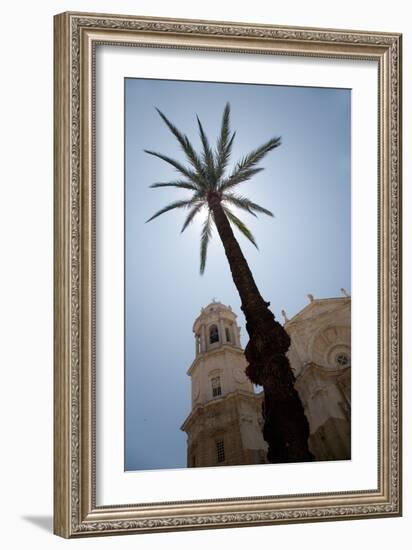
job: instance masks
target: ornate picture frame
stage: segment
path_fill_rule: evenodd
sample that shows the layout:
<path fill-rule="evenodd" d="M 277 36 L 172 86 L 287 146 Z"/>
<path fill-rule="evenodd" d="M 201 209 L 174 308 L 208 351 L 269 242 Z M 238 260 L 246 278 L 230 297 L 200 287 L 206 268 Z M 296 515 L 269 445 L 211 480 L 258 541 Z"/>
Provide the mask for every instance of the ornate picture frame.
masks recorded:
<path fill-rule="evenodd" d="M 228 22 L 202 21 L 81 13 L 65 13 L 55 16 L 54 39 L 55 64 L 54 203 L 55 258 L 54 391 L 54 533 L 67 538 L 108 534 L 140 533 L 316 521 L 397 516 L 401 515 L 401 60 L 402 35 L 393 33 L 286 27 Z M 130 48 L 147 47 L 177 51 L 235 53 L 242 57 L 258 55 L 353 61 L 374 61 L 377 66 L 377 201 L 377 277 L 378 283 L 377 334 L 377 486 L 351 490 L 202 499 L 141 502 L 137 493 L 134 504 L 100 504 L 96 498 L 96 315 L 96 243 L 99 237 L 96 233 L 96 89 L 96 47 L 102 45 Z"/>

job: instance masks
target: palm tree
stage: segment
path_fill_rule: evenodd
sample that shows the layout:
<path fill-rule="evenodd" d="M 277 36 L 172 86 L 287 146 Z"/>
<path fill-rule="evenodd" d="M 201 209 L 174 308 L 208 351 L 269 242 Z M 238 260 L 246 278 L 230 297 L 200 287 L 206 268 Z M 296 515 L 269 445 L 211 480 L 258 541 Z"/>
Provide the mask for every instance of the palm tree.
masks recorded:
<path fill-rule="evenodd" d="M 146 221 L 151 221 L 166 212 L 176 209 L 185 209 L 187 213 L 181 231 L 185 230 L 202 210 L 206 210 L 206 217 L 201 230 L 200 257 L 200 273 L 204 273 L 208 247 L 214 225 L 223 244 L 233 279 L 241 299 L 241 307 L 246 319 L 246 328 L 250 338 L 245 350 L 245 355 L 248 362 L 246 373 L 253 383 L 263 386 L 264 392 L 263 412 L 264 420 L 263 435 L 268 444 L 268 462 L 289 462 L 306 461 L 314 459 L 308 448 L 309 427 L 300 399 L 294 387 L 294 377 L 286 353 L 290 345 L 290 338 L 282 326 L 276 321 L 268 303 L 261 296 L 246 260 L 232 230 L 233 225 L 257 248 L 256 241 L 244 222 L 233 213 L 232 206 L 255 216 L 259 213 L 273 216 L 272 212 L 234 191 L 238 186 L 264 169 L 257 166 L 266 154 L 278 147 L 281 143 L 280 137 L 274 137 L 242 158 L 228 175 L 227 171 L 235 134 L 230 128 L 230 106 L 227 102 L 223 114 L 220 133 L 215 150 L 211 147 L 199 118 L 197 120 L 202 147 L 202 153 L 197 153 L 188 138 L 157 108 L 158 113 L 179 143 L 188 161 L 185 165 L 163 154 L 150 150 L 145 152 L 166 162 L 179 173 L 180 179 L 152 184 L 152 188 L 170 187 L 192 191 L 191 198 L 171 202 Z"/>

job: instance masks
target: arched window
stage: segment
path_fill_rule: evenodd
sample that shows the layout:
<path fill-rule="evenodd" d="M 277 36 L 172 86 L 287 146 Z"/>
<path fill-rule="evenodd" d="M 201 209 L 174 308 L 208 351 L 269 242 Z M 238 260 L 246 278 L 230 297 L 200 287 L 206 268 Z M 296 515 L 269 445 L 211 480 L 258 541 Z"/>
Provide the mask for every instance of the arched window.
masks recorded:
<path fill-rule="evenodd" d="M 227 342 L 231 342 L 231 339 L 230 330 L 227 326 L 225 329 L 226 339 Z"/>
<path fill-rule="evenodd" d="M 220 376 L 217 376 L 212 378 L 211 377 L 212 395 L 213 397 L 217 397 L 221 395 L 222 393 L 221 385 Z"/>
<path fill-rule="evenodd" d="M 210 344 L 212 344 L 218 342 L 219 342 L 219 335 L 218 328 L 216 325 L 212 325 L 209 330 L 209 338 Z"/>
<path fill-rule="evenodd" d="M 223 440 L 220 440 L 216 441 L 216 442 L 217 462 L 220 463 L 225 461 L 225 451 L 224 442 Z"/>

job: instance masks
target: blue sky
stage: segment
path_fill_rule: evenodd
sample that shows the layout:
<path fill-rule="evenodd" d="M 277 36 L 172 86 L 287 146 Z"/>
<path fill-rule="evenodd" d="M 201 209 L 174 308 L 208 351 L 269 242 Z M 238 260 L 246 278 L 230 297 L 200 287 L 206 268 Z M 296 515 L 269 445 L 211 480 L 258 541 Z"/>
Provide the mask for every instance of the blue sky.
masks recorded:
<path fill-rule="evenodd" d="M 351 290 L 350 90 L 339 89 L 135 79 L 125 79 L 125 210 L 126 353 L 125 358 L 125 470 L 186 467 L 186 435 L 179 430 L 191 407 L 190 379 L 186 373 L 194 357 L 194 341 L 192 325 L 200 310 L 214 298 L 232 307 L 238 315 L 243 345 L 247 342 L 239 298 L 216 230 L 209 249 L 205 275 L 199 275 L 200 256 L 199 249 L 200 223 L 194 222 L 184 233 L 179 234 L 186 212 L 177 210 L 165 214 L 149 223 L 144 223 L 152 214 L 173 200 L 187 197 L 187 191 L 172 189 L 149 189 L 151 182 L 176 180 L 179 176 L 171 166 L 143 152 L 149 148 L 183 161 L 184 156 L 177 142 L 154 109 L 159 108 L 199 147 L 196 120 L 198 114 L 212 143 L 217 137 L 225 104 L 229 101 L 231 106 L 231 124 L 236 133 L 231 164 L 273 136 L 282 136 L 282 145 L 267 155 L 261 164 L 266 169 L 238 187 L 238 191 L 271 210 L 275 217 L 241 215 L 253 232 L 259 247 L 257 251 L 243 236 L 236 233 L 262 295 L 269 302 L 277 319 L 282 322 L 281 309 L 291 317 L 308 303 L 308 292 L 319 298 L 338 296 L 340 287 Z"/>

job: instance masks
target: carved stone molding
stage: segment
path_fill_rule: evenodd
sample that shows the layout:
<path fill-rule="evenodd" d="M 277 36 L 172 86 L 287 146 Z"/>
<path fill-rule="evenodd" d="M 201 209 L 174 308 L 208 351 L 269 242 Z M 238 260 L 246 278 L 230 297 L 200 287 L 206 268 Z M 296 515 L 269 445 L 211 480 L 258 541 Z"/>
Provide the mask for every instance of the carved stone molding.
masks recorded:
<path fill-rule="evenodd" d="M 128 531 L 158 531 L 186 528 L 268 524 L 285 522 L 388 515 L 398 515 L 400 511 L 400 308 L 400 275 L 401 271 L 400 228 L 400 54 L 401 39 L 399 35 L 369 32 L 292 28 L 219 22 L 179 21 L 135 17 L 82 14 L 64 14 L 57 16 L 66 35 L 66 44 L 56 38 L 56 66 L 67 64 L 68 81 L 64 86 L 70 98 L 70 113 L 68 137 L 62 146 L 57 138 L 60 158 L 69 159 L 68 201 L 62 207 L 68 209 L 68 234 L 70 241 L 67 257 L 63 253 L 68 284 L 68 292 L 61 304 L 68 312 L 68 367 L 67 378 L 69 398 L 70 420 L 67 424 L 70 442 L 66 459 L 70 470 L 61 474 L 66 477 L 70 495 L 70 502 L 67 507 L 70 524 L 63 527 L 65 517 L 59 517 L 57 531 L 65 536 Z M 388 113 L 380 113 L 381 124 L 388 125 L 388 155 L 384 160 L 383 142 L 379 141 L 379 161 L 387 163 L 388 178 L 381 172 L 380 180 L 379 225 L 383 227 L 383 201 L 387 200 L 389 239 L 386 243 L 382 229 L 378 234 L 379 263 L 388 262 L 389 280 L 380 278 L 379 293 L 387 296 L 388 310 L 380 314 L 378 321 L 388 338 L 388 399 L 384 407 L 390 423 L 387 463 L 389 474 L 389 493 L 385 502 L 353 505 L 340 504 L 290 508 L 286 500 L 284 508 L 271 511 L 252 511 L 263 497 L 230 499 L 230 504 L 250 502 L 251 512 L 212 513 L 216 501 L 192 501 L 194 514 L 168 515 L 168 503 L 156 503 L 164 509 L 163 517 L 139 519 L 123 519 L 125 510 L 139 510 L 140 505 L 121 507 L 122 515 L 112 520 L 93 520 L 93 514 L 102 509 L 92 510 L 89 519 L 83 520 L 81 501 L 85 463 L 82 463 L 82 415 L 81 388 L 82 326 L 81 321 L 84 291 L 81 281 L 84 257 L 82 247 L 83 232 L 81 207 L 82 195 L 82 82 L 81 34 L 83 30 L 109 31 L 150 34 L 152 40 L 157 35 L 220 37 L 229 39 L 226 47 L 168 46 L 192 49 L 217 49 L 221 51 L 232 51 L 234 40 L 240 38 L 261 39 L 263 54 L 298 55 L 285 47 L 283 51 L 263 49 L 269 41 L 304 45 L 309 44 L 322 45 L 322 51 L 301 51 L 299 55 L 372 59 L 371 46 L 381 47 L 381 61 L 387 55 L 386 65 L 381 64 L 379 79 L 383 78 L 382 70 L 387 70 L 387 88 L 383 99 Z M 211 513 L 196 513 L 196 505 L 211 504 Z M 102 43 L 120 44 L 114 32 L 111 38 L 102 39 Z M 243 46 L 238 52 L 260 53 L 259 49 L 250 52 Z M 108 513 L 115 513 L 116 507 L 108 507 Z M 152 42 L 149 47 L 166 47 L 163 43 L 155 46 Z M 93 490 L 94 472 L 92 465 L 91 482 Z M 273 503 L 278 502 L 281 496 L 273 496 Z M 336 499 L 347 494 L 335 492 Z M 91 449 L 92 463 L 95 457 L 95 449 Z M 381 331 L 378 345 L 383 345 Z M 94 342 L 89 342 L 94 356 Z M 217 502 L 224 505 L 226 498 Z M 94 270 L 94 257 L 90 268 Z M 142 45 L 128 42 L 132 46 Z M 95 497 L 91 496 L 93 507 Z"/>

